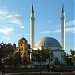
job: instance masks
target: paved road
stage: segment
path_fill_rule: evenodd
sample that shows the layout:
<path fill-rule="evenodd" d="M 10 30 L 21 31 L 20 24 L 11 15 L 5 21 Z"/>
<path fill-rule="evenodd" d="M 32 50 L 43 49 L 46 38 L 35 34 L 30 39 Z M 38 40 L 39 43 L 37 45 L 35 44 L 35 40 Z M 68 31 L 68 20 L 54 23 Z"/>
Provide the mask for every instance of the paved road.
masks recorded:
<path fill-rule="evenodd" d="M 13 73 L 5 73 L 5 75 L 11 75 Z M 2 72 L 0 70 L 0 75 L 2 75 Z"/>
<path fill-rule="evenodd" d="M 62 72 L 64 73 L 60 72 L 41 72 L 42 73 L 54 73 L 59 74 L 60 73 L 61 75 L 64 74 L 68 74 L 66 73 L 70 74 L 73 72 Z M 5 73 L 5 75 L 11 75 L 13 73 Z M 40 72 L 28 72 L 31 73 L 38 73 L 39 75 Z M 0 70 L 0 75 L 2 75 L 2 72 Z M 72 73 L 75 75 L 75 72 Z"/>

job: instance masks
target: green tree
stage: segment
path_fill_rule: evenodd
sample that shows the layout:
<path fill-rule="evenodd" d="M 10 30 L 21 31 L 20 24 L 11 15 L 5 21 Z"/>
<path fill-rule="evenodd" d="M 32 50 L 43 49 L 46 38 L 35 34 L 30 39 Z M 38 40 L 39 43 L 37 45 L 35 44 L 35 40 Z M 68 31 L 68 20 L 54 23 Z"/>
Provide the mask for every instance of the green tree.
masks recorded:
<path fill-rule="evenodd" d="M 12 45 L 9 43 L 8 44 L 0 43 L 0 51 L 2 52 L 1 55 L 2 53 L 1 57 L 5 58 L 9 55 L 8 54 L 15 51 Z"/>
<path fill-rule="evenodd" d="M 60 65 L 60 63 L 57 57 L 56 56 L 54 63 L 56 65 Z"/>
<path fill-rule="evenodd" d="M 74 62 L 75 60 L 75 50 L 70 49 L 72 50 L 70 50 L 71 54 L 71 61 Z"/>
<path fill-rule="evenodd" d="M 11 53 L 13 52 L 9 53 L 5 61 L 7 62 L 4 62 L 8 65 L 12 65 L 13 63 L 13 53 Z"/>
<path fill-rule="evenodd" d="M 67 66 L 72 66 L 73 64 L 72 57 L 70 55 L 66 54 L 65 57 L 65 61 Z"/>
<path fill-rule="evenodd" d="M 22 60 L 21 62 L 21 57 L 20 52 L 16 52 L 14 55 L 14 61 L 13 61 L 15 66 L 21 64 Z"/>
<path fill-rule="evenodd" d="M 28 62 L 26 55 L 26 54 L 25 52 L 22 58 L 23 61 L 22 62 L 25 66 Z"/>
<path fill-rule="evenodd" d="M 42 62 L 40 63 L 46 62 L 46 60 L 50 58 L 50 53 L 49 49 L 44 49 L 42 50 L 33 51 L 32 54 L 32 61 L 35 61 L 39 63 Z"/>
<path fill-rule="evenodd" d="M 71 52 L 71 56 L 74 57 L 75 53 L 75 51 L 71 49 L 70 52 Z"/>

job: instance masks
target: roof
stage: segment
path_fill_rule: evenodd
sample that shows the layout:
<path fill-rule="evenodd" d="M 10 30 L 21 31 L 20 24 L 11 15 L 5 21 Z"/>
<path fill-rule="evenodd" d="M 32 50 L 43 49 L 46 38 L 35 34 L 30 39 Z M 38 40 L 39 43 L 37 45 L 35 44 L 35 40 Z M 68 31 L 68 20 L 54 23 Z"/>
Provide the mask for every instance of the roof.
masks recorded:
<path fill-rule="evenodd" d="M 36 44 L 35 47 L 45 46 L 54 47 L 61 47 L 60 43 L 54 38 L 50 37 L 45 37 L 41 38 Z"/>
<path fill-rule="evenodd" d="M 26 40 L 23 36 L 20 40 Z"/>

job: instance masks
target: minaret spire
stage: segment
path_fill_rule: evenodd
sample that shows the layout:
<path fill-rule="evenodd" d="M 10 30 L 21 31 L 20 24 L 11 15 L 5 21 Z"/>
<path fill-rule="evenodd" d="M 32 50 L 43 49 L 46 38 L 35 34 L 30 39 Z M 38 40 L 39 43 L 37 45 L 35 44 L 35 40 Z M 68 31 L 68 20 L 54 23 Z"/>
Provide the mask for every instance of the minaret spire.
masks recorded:
<path fill-rule="evenodd" d="M 64 12 L 64 3 L 62 7 L 62 12 Z"/>
<path fill-rule="evenodd" d="M 32 50 L 34 47 L 34 23 L 35 19 L 34 14 L 33 4 L 32 3 L 32 7 L 30 15 L 30 60 L 31 62 Z"/>
<path fill-rule="evenodd" d="M 62 11 L 61 14 L 62 12 L 61 21 L 61 45 L 63 50 L 65 50 L 65 27 L 66 23 L 65 22 L 66 20 L 64 8 L 64 3 L 62 7 Z"/>
<path fill-rule="evenodd" d="M 34 20 L 35 22 L 34 13 L 33 5 L 32 3 L 32 7 L 30 15 L 30 43 L 32 49 L 34 46 Z"/>
<path fill-rule="evenodd" d="M 32 2 L 32 13 L 34 13 L 33 4 Z"/>
<path fill-rule="evenodd" d="M 63 3 L 62 10 L 62 16 L 64 17 L 65 16 L 64 5 Z"/>

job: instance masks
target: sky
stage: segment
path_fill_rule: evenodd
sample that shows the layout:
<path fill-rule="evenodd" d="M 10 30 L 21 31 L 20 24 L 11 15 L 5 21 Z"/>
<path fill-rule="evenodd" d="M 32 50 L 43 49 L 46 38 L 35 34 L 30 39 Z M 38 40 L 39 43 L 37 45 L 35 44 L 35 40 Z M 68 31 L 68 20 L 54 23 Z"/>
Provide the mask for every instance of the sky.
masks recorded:
<path fill-rule="evenodd" d="M 75 32 L 75 16 L 74 11 L 75 13 L 74 9 L 75 5 L 74 7 L 75 0 L 0 0 L 0 44 L 3 40 L 4 43 L 12 43 L 10 44 L 16 43 L 17 47 L 18 45 L 18 40 L 23 37 L 25 37 L 27 40 L 29 44 L 30 42 L 30 13 L 32 6 L 32 2 L 33 4 L 34 9 L 35 23 L 35 43 L 40 39 L 47 36 L 50 37 L 52 37 L 58 40 L 60 43 L 61 45 L 61 30 L 60 32 L 61 26 L 61 14 L 62 6 L 64 3 L 64 7 L 66 19 L 66 50 L 65 50 L 68 54 L 70 51 L 70 49 L 74 49 L 75 51 L 75 42 L 74 38 Z"/>

